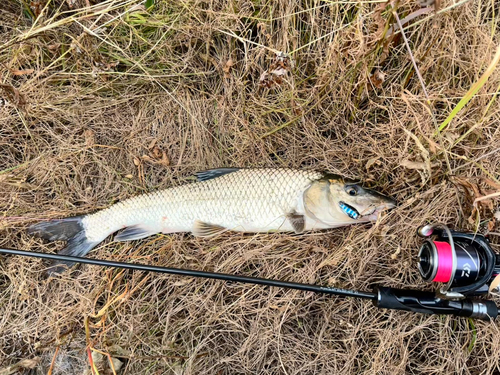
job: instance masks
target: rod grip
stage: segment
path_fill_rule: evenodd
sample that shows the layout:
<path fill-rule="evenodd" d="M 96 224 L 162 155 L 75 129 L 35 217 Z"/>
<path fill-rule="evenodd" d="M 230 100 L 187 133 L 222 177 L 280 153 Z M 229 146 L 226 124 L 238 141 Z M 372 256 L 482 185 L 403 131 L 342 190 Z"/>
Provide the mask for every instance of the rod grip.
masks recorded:
<path fill-rule="evenodd" d="M 407 290 L 384 287 L 380 287 L 375 290 L 377 297 L 373 302 L 377 307 L 382 308 L 401 310 L 427 314 L 444 314 L 468 317 L 489 321 L 498 317 L 498 307 L 493 301 L 476 299 L 474 300 L 469 298 L 455 301 L 439 298 L 435 293 L 412 290 Z"/>

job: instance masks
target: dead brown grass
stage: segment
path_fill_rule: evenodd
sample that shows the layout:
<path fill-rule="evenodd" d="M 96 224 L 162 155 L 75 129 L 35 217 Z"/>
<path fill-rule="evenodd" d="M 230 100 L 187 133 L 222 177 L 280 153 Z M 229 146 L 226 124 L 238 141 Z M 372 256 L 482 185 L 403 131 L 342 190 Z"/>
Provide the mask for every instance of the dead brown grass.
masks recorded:
<path fill-rule="evenodd" d="M 429 288 L 418 277 L 414 261 L 418 244 L 414 231 L 422 223 L 440 221 L 461 228 L 494 231 L 492 200 L 472 214 L 473 196 L 499 190 L 500 109 L 496 97 L 500 83 L 500 69 L 495 70 L 486 84 L 440 135 L 434 136 L 437 127 L 486 69 L 500 42 L 498 1 L 472 0 L 454 7 L 451 1 L 442 1 L 440 15 L 421 15 L 407 24 L 406 35 L 425 82 L 431 104 L 429 108 L 402 40 L 396 35 L 391 42 L 381 37 L 384 28 L 396 27 L 389 8 L 370 2 L 357 3 L 278 0 L 270 2 L 197 1 L 159 2 L 148 12 L 130 10 L 137 1 L 50 1 L 28 11 L 24 1 L 7 1 L 0 4 L 0 96 L 8 102 L 0 108 L 0 246 L 54 252 L 62 244 L 42 244 L 24 234 L 27 226 L 36 220 L 91 212 L 131 195 L 187 182 L 195 171 L 218 166 L 263 166 L 325 169 L 362 180 L 398 198 L 402 206 L 374 226 L 360 226 L 301 236 L 228 234 L 208 241 L 185 235 L 161 236 L 127 244 L 107 242 L 93 252 L 96 257 L 364 289 L 376 283 L 402 287 Z M 378 373 L 383 374 L 488 374 L 500 372 L 499 324 L 378 310 L 366 302 L 261 287 L 86 267 L 59 280 L 44 280 L 42 261 L 2 257 L 0 264 L 0 368 L 24 359 L 41 358 L 36 374 L 89 374 L 88 344 L 97 362 L 97 350 L 121 358 L 126 364 L 119 372 L 130 374 L 276 374 Z M 294 65 L 282 83 L 270 88 L 259 87 L 259 77 L 275 60 L 274 50 L 290 53 Z M 401 1 L 397 10 L 401 20 L 419 7 L 414 0 Z"/>

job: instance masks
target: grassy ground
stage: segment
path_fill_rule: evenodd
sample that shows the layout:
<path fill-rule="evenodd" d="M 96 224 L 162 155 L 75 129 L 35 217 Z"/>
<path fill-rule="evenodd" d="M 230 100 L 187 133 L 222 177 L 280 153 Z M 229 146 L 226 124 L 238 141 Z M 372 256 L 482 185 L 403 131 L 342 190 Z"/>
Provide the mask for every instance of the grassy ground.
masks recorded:
<path fill-rule="evenodd" d="M 500 109 L 497 98 L 500 82 L 500 69 L 495 69 L 466 106 L 437 131 L 467 92 L 487 73 L 500 43 L 498 0 L 441 1 L 438 13 L 428 8 L 407 23 L 407 17 L 422 8 L 414 0 L 401 1 L 395 9 L 406 29 L 405 34 L 426 88 L 424 92 L 400 33 L 390 4 L 371 1 L 262 1 L 202 0 L 159 1 L 146 11 L 136 0 L 111 1 L 61 0 L 32 2 L 8 0 L 0 4 L 0 232 L 0 246 L 54 252 L 64 244 L 44 244 L 25 235 L 27 226 L 38 220 L 87 213 L 133 195 L 191 181 L 194 171 L 220 166 L 321 168 L 355 178 L 397 198 L 402 204 L 378 223 L 298 236 L 228 234 L 207 241 L 187 235 L 158 236 L 130 243 L 106 242 L 91 253 L 96 257 L 274 278 L 365 290 L 377 283 L 398 287 L 431 288 L 420 280 L 414 263 L 419 241 L 413 233 L 419 225 L 437 220 L 459 228 L 491 232 L 492 244 L 500 242 L 494 215 L 498 201 L 486 199 L 474 210 L 473 199 L 500 190 Z M 427 374 L 484 374 L 499 373 L 499 323 L 376 310 L 369 302 L 204 280 L 119 271 L 86 266 L 58 280 L 45 280 L 43 261 L 2 257 L 0 261 L 0 370 L 26 359 L 33 374 L 89 374 L 89 353 L 101 374 L 113 373 L 98 351 L 122 360 L 121 374 L 330 374 L 334 373 Z M 279 61 L 279 50 L 291 56 Z"/>

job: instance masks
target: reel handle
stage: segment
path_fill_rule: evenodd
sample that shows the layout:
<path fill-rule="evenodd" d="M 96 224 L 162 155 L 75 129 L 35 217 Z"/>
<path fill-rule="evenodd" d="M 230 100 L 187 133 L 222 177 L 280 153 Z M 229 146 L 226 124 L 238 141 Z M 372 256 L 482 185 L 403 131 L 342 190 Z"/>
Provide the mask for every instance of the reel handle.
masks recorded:
<path fill-rule="evenodd" d="M 499 310 L 497 306 L 493 301 L 474 299 L 469 298 L 455 301 L 440 298 L 435 293 L 412 290 L 407 290 L 384 287 L 380 287 L 375 290 L 377 294 L 377 298 L 373 300 L 375 306 L 382 308 L 402 310 L 427 314 L 444 314 L 469 317 L 489 321 L 495 319 L 498 315 Z"/>

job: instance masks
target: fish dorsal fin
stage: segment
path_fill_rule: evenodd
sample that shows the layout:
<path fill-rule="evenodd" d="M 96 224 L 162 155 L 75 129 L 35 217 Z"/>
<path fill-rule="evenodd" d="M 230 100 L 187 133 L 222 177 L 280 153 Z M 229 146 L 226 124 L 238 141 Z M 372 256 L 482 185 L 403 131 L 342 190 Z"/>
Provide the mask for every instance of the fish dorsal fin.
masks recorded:
<path fill-rule="evenodd" d="M 139 225 L 135 225 L 126 228 L 121 232 L 115 236 L 115 241 L 123 241 L 136 240 L 144 238 L 157 233 L 157 231 L 152 230 L 146 227 Z"/>
<path fill-rule="evenodd" d="M 305 216 L 300 214 L 295 213 L 297 212 L 293 212 L 289 214 L 288 213 L 287 218 L 290 222 L 296 234 L 297 233 L 298 234 L 303 232 L 305 228 Z"/>
<path fill-rule="evenodd" d="M 195 173 L 198 181 L 204 181 L 219 177 L 224 175 L 238 171 L 241 168 L 216 168 L 218 169 L 213 169 L 202 171 L 197 172 Z"/>
<path fill-rule="evenodd" d="M 201 237 L 208 237 L 216 235 L 221 233 L 227 230 L 228 229 L 221 226 L 220 226 L 207 223 L 197 220 L 196 220 L 193 226 L 192 232 L 194 236 Z"/>

